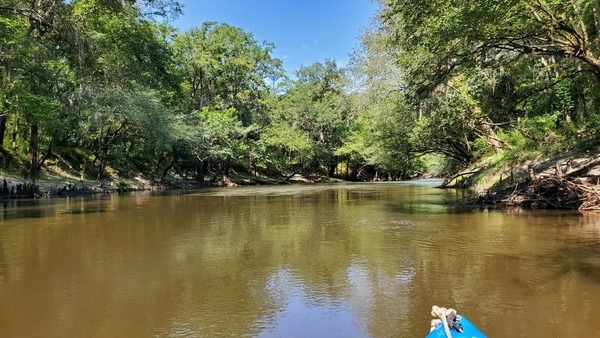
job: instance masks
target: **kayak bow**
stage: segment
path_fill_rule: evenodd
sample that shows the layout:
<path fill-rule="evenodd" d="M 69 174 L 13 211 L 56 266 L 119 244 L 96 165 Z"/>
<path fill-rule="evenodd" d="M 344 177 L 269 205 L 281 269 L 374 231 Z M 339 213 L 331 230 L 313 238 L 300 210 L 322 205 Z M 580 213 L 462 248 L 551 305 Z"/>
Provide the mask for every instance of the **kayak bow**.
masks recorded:
<path fill-rule="evenodd" d="M 459 314 L 453 309 L 449 309 L 432 306 L 432 315 L 439 318 L 432 320 L 430 333 L 425 338 L 485 338 L 486 336 L 472 323 L 465 317 Z"/>

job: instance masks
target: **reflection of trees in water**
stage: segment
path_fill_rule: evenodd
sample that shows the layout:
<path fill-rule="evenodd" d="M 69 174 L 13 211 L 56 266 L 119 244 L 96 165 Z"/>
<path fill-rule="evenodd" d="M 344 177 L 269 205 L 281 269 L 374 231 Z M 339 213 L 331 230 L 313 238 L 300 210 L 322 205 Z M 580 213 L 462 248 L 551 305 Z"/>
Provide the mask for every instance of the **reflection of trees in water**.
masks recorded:
<path fill-rule="evenodd" d="M 586 236 L 594 237 L 596 238 L 600 238 L 600 214 L 596 213 L 584 213 L 581 217 L 573 218 L 573 224 L 575 229 L 574 232 L 580 234 L 582 228 Z"/>
<path fill-rule="evenodd" d="M 426 332 L 431 304 L 456 307 L 492 336 L 519 336 L 525 333 L 554 332 L 560 335 L 593 333 L 593 321 L 580 322 L 571 318 L 589 318 L 599 306 L 589 302 L 600 295 L 597 277 L 598 218 L 567 213 L 489 211 L 442 213 L 445 192 L 437 196 L 430 190 L 383 189 L 379 191 L 340 188 L 300 194 L 221 196 L 187 195 L 115 198 L 110 200 L 66 203 L 55 207 L 61 210 L 107 210 L 89 213 L 55 213 L 46 218 L 10 220 L 0 228 L 0 296 L 2 309 L 13 309 L 0 323 L 8 335 L 19 327 L 60 336 L 92 329 L 103 335 L 134 333 L 168 335 L 258 335 L 262 332 L 284 332 L 298 323 L 289 316 L 331 313 L 330 325 L 355 325 L 354 329 L 373 336 L 416 336 Z M 435 212 L 389 207 L 411 202 L 411 194 L 417 193 L 419 204 L 435 204 Z M 558 313 L 571 320 L 558 326 L 547 322 Z"/>
<path fill-rule="evenodd" d="M 178 260 L 189 261 L 183 266 L 190 266 L 189 260 L 195 258 L 199 261 L 191 265 L 202 267 L 203 288 L 207 294 L 219 295 L 210 300 L 203 299 L 204 305 L 208 302 L 215 313 L 222 313 L 220 304 L 227 303 L 228 295 L 210 291 L 211 287 L 210 281 L 217 280 L 239 304 L 248 305 L 250 309 L 260 309 L 259 314 L 248 310 L 248 316 L 238 316 L 236 321 L 258 330 L 256 323 L 268 327 L 276 324 L 267 322 L 281 309 L 282 303 L 274 300 L 268 286 L 277 272 L 284 267 L 302 281 L 307 299 L 321 305 L 336 299 L 362 299 L 363 288 L 354 288 L 355 282 L 349 276 L 349 272 L 355 264 L 357 257 L 369 257 L 376 262 L 398 255 L 395 248 L 385 243 L 387 236 L 378 228 L 361 226 L 358 221 L 366 217 L 377 220 L 381 218 L 379 206 L 363 212 L 347 199 L 356 197 L 343 191 L 327 191 L 309 196 L 264 196 L 222 197 L 219 203 L 213 202 L 211 198 L 200 198 L 179 201 L 183 208 L 193 211 L 193 215 L 187 216 L 187 222 L 197 225 L 183 235 L 188 240 L 180 241 L 176 249 Z M 409 275 L 399 275 L 396 267 L 384 264 L 367 281 L 373 290 L 377 290 L 382 276 L 389 275 L 389 285 Z M 215 333 L 220 332 L 239 334 L 239 326 L 233 327 L 225 322 L 223 326 L 212 324 Z M 351 308 L 356 311 L 363 311 L 359 302 L 353 302 Z M 389 294 L 381 294 L 380 298 L 389 301 Z M 202 316 L 208 323 L 197 327 L 207 327 L 211 319 Z M 195 206 L 185 206 L 194 200 Z M 363 269 L 369 270 L 366 264 Z"/>
<path fill-rule="evenodd" d="M 47 199 L 48 198 L 32 199 L 26 199 L 6 200 L 2 201 L 3 210 L 0 216 L 0 221 L 19 219 L 40 218 L 52 217 L 61 214 L 83 214 L 100 212 L 100 213 L 108 211 L 105 200 L 117 198 L 113 195 L 95 195 L 91 196 L 68 197 Z"/>

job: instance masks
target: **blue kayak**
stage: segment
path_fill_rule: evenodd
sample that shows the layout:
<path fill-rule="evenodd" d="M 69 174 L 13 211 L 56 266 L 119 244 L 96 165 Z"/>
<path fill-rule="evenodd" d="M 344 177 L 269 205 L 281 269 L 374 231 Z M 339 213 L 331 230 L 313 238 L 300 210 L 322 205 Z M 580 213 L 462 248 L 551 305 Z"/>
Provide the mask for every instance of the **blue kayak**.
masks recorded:
<path fill-rule="evenodd" d="M 462 327 L 462 332 L 459 332 L 454 329 L 450 330 L 453 338 L 485 338 L 486 336 L 473 324 L 465 317 L 461 315 L 458 321 Z M 446 335 L 443 324 L 439 324 L 425 338 L 446 338 Z"/>

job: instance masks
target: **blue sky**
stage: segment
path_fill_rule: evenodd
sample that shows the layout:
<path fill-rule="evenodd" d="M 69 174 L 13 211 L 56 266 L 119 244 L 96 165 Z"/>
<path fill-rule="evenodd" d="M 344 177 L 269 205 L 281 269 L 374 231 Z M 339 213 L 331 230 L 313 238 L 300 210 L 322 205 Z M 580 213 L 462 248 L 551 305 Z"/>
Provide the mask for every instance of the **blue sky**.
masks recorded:
<path fill-rule="evenodd" d="M 266 41 L 275 44 L 274 56 L 282 60 L 286 72 L 290 75 L 302 65 L 309 65 L 315 62 L 321 62 L 328 58 L 338 61 L 338 66 L 345 66 L 353 49 L 358 45 L 361 30 L 369 25 L 370 21 L 378 6 L 370 0 L 240 0 L 179 0 L 184 6 L 184 14 L 172 24 L 181 31 L 200 26 L 204 21 L 212 21 L 229 24 L 241 28 L 245 31 L 253 34 L 255 39 L 260 42 Z"/>

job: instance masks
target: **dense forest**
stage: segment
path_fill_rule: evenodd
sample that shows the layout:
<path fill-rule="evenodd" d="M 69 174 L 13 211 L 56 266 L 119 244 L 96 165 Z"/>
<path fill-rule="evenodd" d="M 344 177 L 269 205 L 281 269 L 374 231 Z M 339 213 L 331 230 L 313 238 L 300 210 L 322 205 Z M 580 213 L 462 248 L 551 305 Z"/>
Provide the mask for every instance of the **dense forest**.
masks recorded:
<path fill-rule="evenodd" d="M 154 182 L 164 183 L 175 177 L 193 178 L 202 184 L 227 179 L 233 173 L 289 178 L 296 174 L 336 177 L 351 180 L 398 179 L 427 174 L 446 175 L 486 157 L 499 162 L 535 151 L 553 153 L 598 147 L 600 137 L 600 3 L 596 0 L 466 0 L 460 1 L 380 0 L 380 10 L 366 29 L 347 67 L 342 68 L 329 59 L 299 68 L 294 76 L 286 76 L 281 61 L 273 57 L 274 44 L 256 41 L 251 33 L 224 23 L 207 22 L 186 32 L 178 31 L 167 23 L 182 13 L 182 6 L 175 0 L 0 0 L 0 165 L 3 172 L 16 172 L 35 182 L 48 168 L 94 180 L 141 175 Z"/>

